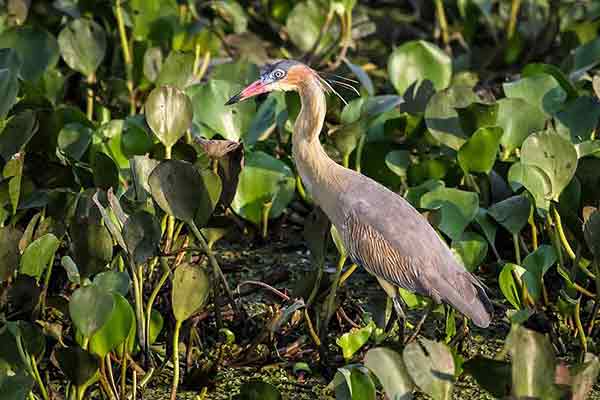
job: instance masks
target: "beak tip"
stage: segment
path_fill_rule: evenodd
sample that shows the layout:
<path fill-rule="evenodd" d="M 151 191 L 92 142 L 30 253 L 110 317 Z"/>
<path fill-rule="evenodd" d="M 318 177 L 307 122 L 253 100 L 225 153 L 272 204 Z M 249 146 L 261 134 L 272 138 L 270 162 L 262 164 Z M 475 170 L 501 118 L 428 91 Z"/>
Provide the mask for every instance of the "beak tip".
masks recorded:
<path fill-rule="evenodd" d="M 237 94 L 229 99 L 225 104 L 227 106 L 232 105 L 240 101 L 241 97 L 241 94 Z"/>

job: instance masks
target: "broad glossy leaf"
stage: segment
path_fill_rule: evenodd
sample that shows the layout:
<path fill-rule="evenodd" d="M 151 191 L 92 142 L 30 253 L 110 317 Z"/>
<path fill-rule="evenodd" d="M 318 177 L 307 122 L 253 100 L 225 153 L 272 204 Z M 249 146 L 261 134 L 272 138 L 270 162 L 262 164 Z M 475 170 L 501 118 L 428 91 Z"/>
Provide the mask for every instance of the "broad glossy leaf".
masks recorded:
<path fill-rule="evenodd" d="M 566 139 L 562 136 L 552 131 L 545 131 L 529 136 L 523 143 L 521 151 L 521 161 L 524 166 L 534 166 L 540 168 L 550 179 L 551 189 L 550 200 L 558 201 L 559 196 L 563 190 L 570 182 L 577 168 L 577 153 L 575 148 L 570 141 Z"/>
<path fill-rule="evenodd" d="M 525 273 L 525 269 L 518 265 L 510 263 L 505 263 L 500 273 L 498 280 L 499 285 L 502 292 L 507 300 L 512 304 L 515 309 L 521 309 L 521 302 L 519 293 L 519 289 L 515 281 L 513 274 L 513 272 L 519 277 Z"/>
<path fill-rule="evenodd" d="M 573 63 L 570 76 L 575 79 L 579 78 L 584 73 L 600 63 L 600 38 L 595 38 L 595 39 L 579 46 L 573 50 Z"/>
<path fill-rule="evenodd" d="M 354 64 L 350 62 L 346 59 L 343 60 L 346 65 L 356 77 L 367 92 L 369 96 L 374 96 L 375 92 L 374 86 L 371 79 L 367 73 L 365 72 L 363 68 L 358 65 Z"/>
<path fill-rule="evenodd" d="M 143 65 L 143 71 L 144 75 L 149 81 L 154 82 L 157 78 L 161 70 L 163 63 L 163 54 L 160 47 L 149 47 L 144 54 Z"/>
<path fill-rule="evenodd" d="M 182 90 L 190 84 L 193 80 L 194 54 L 172 51 L 163 63 L 155 82 L 156 86 L 170 85 Z"/>
<path fill-rule="evenodd" d="M 13 157 L 13 155 L 23 150 L 33 136 L 38 130 L 38 123 L 36 115 L 32 110 L 26 110 L 11 117 L 4 128 L 0 133 L 0 154 L 6 163 Z"/>
<path fill-rule="evenodd" d="M 421 198 L 421 207 L 432 210 L 437 209 L 441 209 L 441 221 L 438 228 L 452 239 L 459 239 L 467 226 L 474 219 L 477 214 L 479 201 L 476 193 L 464 191 L 458 189 L 441 187 L 424 194 Z"/>
<path fill-rule="evenodd" d="M 156 217 L 145 211 L 138 211 L 129 218 L 123 227 L 123 237 L 129 253 L 131 254 L 136 265 L 143 264 L 151 258 L 159 254 L 159 246 L 162 234 L 160 225 Z"/>
<path fill-rule="evenodd" d="M 132 307 L 122 295 L 113 292 L 114 306 L 111 313 L 106 322 L 89 340 L 89 351 L 101 358 L 105 357 L 109 352 L 115 349 L 126 340 L 131 329 L 131 325 L 135 323 L 135 315 Z"/>
<path fill-rule="evenodd" d="M 237 141 L 248 132 L 256 109 L 256 106 L 253 100 L 243 102 L 230 106 L 225 106 L 226 101 L 232 96 L 244 89 L 241 85 L 227 81 L 211 79 L 208 83 L 190 86 L 186 91 L 192 100 L 194 117 L 193 120 L 195 128 L 202 132 L 204 137 L 211 138 L 216 133 L 220 134 L 223 138 L 230 140 Z M 211 129 L 206 131 L 205 126 Z"/>
<path fill-rule="evenodd" d="M 396 174 L 401 177 L 406 177 L 408 168 L 410 164 L 410 155 L 409 151 L 403 150 L 396 150 L 388 153 L 385 158 L 386 164 L 390 170 L 391 170 Z"/>
<path fill-rule="evenodd" d="M 153 198 L 165 212 L 183 221 L 189 222 L 193 219 L 202 202 L 206 202 L 207 192 L 200 175 L 193 165 L 184 161 L 172 160 L 165 160 L 158 165 L 152 172 L 148 178 Z"/>
<path fill-rule="evenodd" d="M 371 349 L 365 355 L 364 363 L 379 380 L 388 398 L 392 400 L 411 400 L 414 386 L 400 353 L 388 348 L 380 347 Z"/>
<path fill-rule="evenodd" d="M 483 232 L 485 236 L 489 243 L 493 246 L 495 245 L 495 241 L 497 229 L 497 225 L 493 223 L 492 219 L 490 218 L 486 209 L 480 207 L 475 218 L 475 220 Z"/>
<path fill-rule="evenodd" d="M 338 400 L 376 400 L 376 392 L 375 385 L 371 377 L 368 369 L 359 364 L 351 364 L 338 369 L 331 384 L 335 390 L 336 398 Z"/>
<path fill-rule="evenodd" d="M 113 250 L 113 243 L 111 235 L 105 226 L 91 222 L 92 223 L 76 223 L 71 225 L 70 230 L 70 234 L 72 241 L 72 256 L 79 268 L 81 278 L 86 278 L 105 269 L 106 265 L 112 260 Z"/>
<path fill-rule="evenodd" d="M 59 59 L 59 51 L 58 44 L 54 36 L 40 27 L 24 26 L 7 29 L 0 34 L 0 48 L 11 48 L 16 50 L 21 60 L 20 76 L 23 80 L 30 81 L 35 81 L 42 76 L 47 69 L 55 66 Z"/>
<path fill-rule="evenodd" d="M 84 18 L 80 18 L 71 21 L 62 29 L 58 37 L 58 42 L 62 58 L 70 68 L 75 70 L 86 76 L 90 76 L 94 74 L 104 58 L 107 46 L 106 39 L 106 35 L 103 28 L 91 19 Z"/>
<path fill-rule="evenodd" d="M 211 6 L 222 18 L 232 26 L 235 33 L 243 33 L 246 31 L 248 23 L 248 17 L 240 4 L 233 0 L 218 0 L 212 2 Z"/>
<path fill-rule="evenodd" d="M 0 93 L 4 94 L 0 100 L 0 120 L 4 119 L 14 104 L 16 103 L 19 86 L 18 78 L 21 65 L 21 60 L 16 50 L 14 49 L 4 48 L 6 49 L 0 49 Z"/>
<path fill-rule="evenodd" d="M 425 112 L 425 119 L 427 127 L 434 138 L 443 144 L 457 151 L 463 145 L 467 138 L 467 134 L 462 129 L 456 108 L 462 108 L 466 107 L 470 104 L 479 100 L 470 86 L 452 86 L 433 95 L 427 105 Z"/>
<path fill-rule="evenodd" d="M 281 400 L 282 396 L 277 388 L 270 384 L 259 380 L 252 380 L 245 383 L 240 387 L 240 392 L 236 399 L 239 400 Z"/>
<path fill-rule="evenodd" d="M 92 130 L 88 127 L 79 123 L 74 122 L 66 125 L 60 130 L 58 137 L 58 148 L 71 159 L 78 160 L 84 155 L 90 144 L 92 139 Z"/>
<path fill-rule="evenodd" d="M 560 393 L 554 384 L 556 359 L 555 358 L 552 345 L 547 337 L 540 333 L 530 330 L 518 325 L 513 325 L 507 342 L 512 359 L 512 395 L 520 398 L 525 397 L 529 397 L 552 400 L 560 398 Z"/>
<path fill-rule="evenodd" d="M 85 337 L 90 337 L 102 327 L 107 322 L 114 307 L 114 300 L 112 294 L 94 285 L 90 285 L 78 289 L 74 292 L 69 302 L 69 310 L 72 321 L 79 332 Z"/>
<path fill-rule="evenodd" d="M 286 21 L 286 29 L 289 35 L 291 42 L 299 49 L 304 52 L 311 50 L 319 37 L 319 33 L 326 20 L 327 10 L 322 7 L 317 0 L 311 0 L 304 2 L 298 2 L 289 14 Z M 322 38 L 317 47 L 317 53 L 326 48 L 333 42 L 334 38 L 330 30 Z"/>
<path fill-rule="evenodd" d="M 95 153 L 93 164 L 93 175 L 95 187 L 105 190 L 112 188 L 117 189 L 119 186 L 119 170 L 117 165 L 111 157 L 102 152 Z"/>
<path fill-rule="evenodd" d="M 520 195 L 511 197 L 493 205 L 488 211 L 488 214 L 506 229 L 514 235 L 518 234 L 527 223 L 530 213 L 531 205 L 528 197 Z"/>
<path fill-rule="evenodd" d="M 160 162 L 157 160 L 151 159 L 147 156 L 135 156 L 130 161 L 130 167 L 133 184 L 135 190 L 136 200 L 140 202 L 145 202 L 148 197 L 151 196 L 151 191 L 148 177 Z"/>
<path fill-rule="evenodd" d="M 548 270 L 557 261 L 557 256 L 553 246 L 547 245 L 542 245 L 526 256 L 522 263 L 522 264 L 526 271 L 523 275 L 523 279 L 531 296 L 537 301 L 541 296 L 541 292 L 542 278 Z"/>
<path fill-rule="evenodd" d="M 516 162 L 510 167 L 508 175 L 508 180 L 514 191 L 518 191 L 521 187 L 525 187 L 529 193 L 534 197 L 536 209 L 549 210 L 549 200 L 551 196 L 551 184 L 550 179 L 546 173 L 537 167 L 529 165 L 524 165 L 520 162 Z"/>
<path fill-rule="evenodd" d="M 131 281 L 127 272 L 117 271 L 108 271 L 97 274 L 92 281 L 94 285 L 106 292 L 126 296 L 129 291 Z"/>
<path fill-rule="evenodd" d="M 61 264 L 65 270 L 68 278 L 70 282 L 79 285 L 81 280 L 80 281 L 80 276 L 79 271 L 77 266 L 73 260 L 70 256 L 63 256 L 61 259 Z"/>
<path fill-rule="evenodd" d="M 547 114 L 553 114 L 559 111 L 567 98 L 567 93 L 553 76 L 548 74 L 539 74 L 523 78 L 517 81 L 503 84 L 503 88 L 507 98 L 520 98 L 541 110 Z"/>
<path fill-rule="evenodd" d="M 509 393 L 509 389 L 511 385 L 511 366 L 509 362 L 484 357 L 477 355 L 463 364 L 464 371 L 475 379 L 478 385 L 487 391 L 493 396 L 497 398 L 505 398 Z"/>
<path fill-rule="evenodd" d="M 131 15 L 133 26 L 133 37 L 139 41 L 143 41 L 148 38 L 158 41 L 165 41 L 169 39 L 173 31 L 174 26 L 177 20 L 178 10 L 176 0 L 132 0 L 127 3 L 131 9 Z"/>
<path fill-rule="evenodd" d="M 457 253 L 466 269 L 471 272 L 475 271 L 480 264 L 485 260 L 488 250 L 488 244 L 485 238 L 474 232 L 464 232 L 460 239 L 452 241 L 452 249 Z"/>
<path fill-rule="evenodd" d="M 336 344 L 342 349 L 343 356 L 346 361 L 350 360 L 355 353 L 368 341 L 375 327 L 375 323 L 371 321 L 368 325 L 358 329 L 353 329 L 350 331 L 345 333 L 336 340 Z"/>
<path fill-rule="evenodd" d="M 290 168 L 283 162 L 263 152 L 257 151 L 246 155 L 245 164 L 239 176 L 238 188 L 231 206 L 237 214 L 257 225 L 261 223 L 262 210 L 265 203 L 272 202 L 269 218 L 277 218 L 293 198 L 295 190 L 295 178 Z"/>
<path fill-rule="evenodd" d="M 60 368 L 70 381 L 75 385 L 80 386 L 85 384 L 92 379 L 98 370 L 99 366 L 99 362 L 98 358 L 89 352 L 79 347 L 59 347 L 55 352 L 56 359 Z"/>
<path fill-rule="evenodd" d="M 192 104 L 190 100 L 186 94 L 174 86 L 161 86 L 154 89 L 147 98 L 145 105 L 145 113 L 148 124 L 154 133 L 166 148 L 170 148 L 184 135 L 187 130 L 191 128 L 193 115 Z"/>
<path fill-rule="evenodd" d="M 459 150 L 458 155 L 458 160 L 461 167 L 465 172 L 476 172 L 489 174 L 495 163 L 501 136 L 503 133 L 502 128 L 496 127 L 483 127 L 478 129 L 474 133 Z"/>
<path fill-rule="evenodd" d="M 549 64 L 537 63 L 531 63 L 526 66 L 522 71 L 522 76 L 526 77 L 531 76 L 542 74 L 547 74 L 553 76 L 558 82 L 565 91 L 570 99 L 579 96 L 576 89 L 572 82 L 570 82 L 567 76 L 557 66 Z"/>
<path fill-rule="evenodd" d="M 531 134 L 543 129 L 548 117 L 540 109 L 520 98 L 505 98 L 499 100 L 497 104 L 499 105 L 497 121 L 497 125 L 503 129 L 503 133 L 500 142 L 503 148 L 509 153 L 520 147 L 524 140 Z"/>
<path fill-rule="evenodd" d="M 573 143 L 578 143 L 590 139 L 600 117 L 600 103 L 597 98 L 590 96 L 579 96 L 565 105 L 563 109 L 555 115 L 557 132 L 566 137 L 570 137 Z"/>
<path fill-rule="evenodd" d="M 59 238 L 50 233 L 42 236 L 31 243 L 25 250 L 20 261 L 20 273 L 22 273 L 39 279 L 53 258 L 60 244 Z"/>
<path fill-rule="evenodd" d="M 266 137 L 276 125 L 276 119 L 280 108 L 283 108 L 279 105 L 283 102 L 283 98 L 280 94 L 279 100 L 276 96 L 279 95 L 273 91 L 264 102 L 262 102 L 258 108 L 247 133 L 244 133 L 243 140 L 245 146 L 253 146 L 259 141 L 264 139 L 263 135 Z"/>
<path fill-rule="evenodd" d="M 430 396 L 435 400 L 450 400 L 454 384 L 454 378 L 455 368 L 452 354 L 447 346 L 443 343 L 431 341 L 427 339 L 420 339 L 422 340 L 412 342 L 406 345 L 403 352 L 403 359 L 409 374 L 414 382 L 422 391 Z"/>
<path fill-rule="evenodd" d="M 203 307 L 207 301 L 210 290 L 210 282 L 207 274 L 203 268 L 185 263 L 176 268 L 174 275 L 171 297 L 173 313 L 177 321 L 181 322 L 186 320 Z"/>
<path fill-rule="evenodd" d="M 198 226 L 205 226 L 212 215 L 218 203 L 222 193 L 222 184 L 221 179 L 218 174 L 209 169 L 202 169 L 200 173 L 206 193 L 201 202 L 198 210 L 196 213 L 195 220 Z"/>
<path fill-rule="evenodd" d="M 388 74 L 392 83 L 399 94 L 404 94 L 407 88 L 416 81 L 418 82 L 427 79 L 433 83 L 436 90 L 445 89 L 450 83 L 452 75 L 452 63 L 450 57 L 434 44 L 423 40 L 409 41 L 394 50 L 390 56 L 388 62 Z"/>
<path fill-rule="evenodd" d="M 499 106 L 498 103 L 489 103 L 475 102 L 465 107 L 457 108 L 456 110 L 458 114 L 462 131 L 468 136 L 469 136 L 476 132 L 480 128 L 497 126 L 497 120 L 498 110 Z"/>
<path fill-rule="evenodd" d="M 18 245 L 19 240 L 24 233 L 20 230 L 9 225 L 4 227 L 0 228 L 0 282 L 2 282 L 10 277 L 19 264 L 20 255 Z"/>

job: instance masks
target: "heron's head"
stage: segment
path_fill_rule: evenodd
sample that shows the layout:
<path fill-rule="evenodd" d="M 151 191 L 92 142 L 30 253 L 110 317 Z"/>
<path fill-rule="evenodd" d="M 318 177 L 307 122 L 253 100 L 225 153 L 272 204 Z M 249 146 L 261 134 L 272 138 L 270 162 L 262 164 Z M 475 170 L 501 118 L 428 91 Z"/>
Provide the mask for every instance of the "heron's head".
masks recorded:
<path fill-rule="evenodd" d="M 248 86 L 239 93 L 229 99 L 226 103 L 227 106 L 242 101 L 260 94 L 278 90 L 283 91 L 298 90 L 302 83 L 313 77 L 318 77 L 318 74 L 311 68 L 300 62 L 292 60 L 281 60 L 271 64 L 268 64 L 261 70 L 259 79 Z"/>

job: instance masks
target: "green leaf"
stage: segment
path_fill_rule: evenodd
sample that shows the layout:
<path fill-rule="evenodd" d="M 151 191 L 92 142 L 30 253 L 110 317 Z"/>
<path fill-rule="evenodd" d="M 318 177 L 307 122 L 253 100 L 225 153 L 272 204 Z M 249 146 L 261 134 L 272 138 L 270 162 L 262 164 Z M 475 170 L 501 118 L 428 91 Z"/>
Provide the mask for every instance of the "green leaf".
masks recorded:
<path fill-rule="evenodd" d="M 272 385 L 268 383 L 262 381 L 256 380 L 252 380 L 245 383 L 240 387 L 240 392 L 237 398 L 239 400 L 278 400 L 283 399 L 278 389 Z"/>
<path fill-rule="evenodd" d="M 75 223 L 70 226 L 70 235 L 72 242 L 72 253 L 73 259 L 79 267 L 81 278 L 86 278 L 105 269 L 107 264 L 112 260 L 113 250 L 113 241 L 109 232 L 105 226 L 94 223 Z"/>
<path fill-rule="evenodd" d="M 528 197 L 519 195 L 513 196 L 495 204 L 488 209 L 488 214 L 497 221 L 497 222 L 514 235 L 518 234 L 527 223 L 531 209 L 531 205 Z"/>
<path fill-rule="evenodd" d="M 447 400 L 451 398 L 454 382 L 454 378 L 455 368 L 452 354 L 449 349 L 445 344 L 428 340 L 429 339 L 420 339 L 422 340 L 412 342 L 406 345 L 403 352 L 403 359 L 406 366 L 407 370 L 413 381 L 422 391 L 430 396 L 435 400 Z"/>
<path fill-rule="evenodd" d="M 569 98 L 574 98 L 578 97 L 578 93 L 574 85 L 569 80 L 565 74 L 557 67 L 553 65 L 541 63 L 533 63 L 526 65 L 522 72 L 523 77 L 533 76 L 543 74 L 547 74 L 553 76 L 558 82 L 565 91 Z"/>
<path fill-rule="evenodd" d="M 387 166 L 391 170 L 396 174 L 401 177 L 406 177 L 408 168 L 410 164 L 410 155 L 409 151 L 403 150 L 395 150 L 397 151 L 392 151 L 387 154 L 385 160 Z"/>
<path fill-rule="evenodd" d="M 202 202 L 205 202 L 208 195 L 200 175 L 192 164 L 184 161 L 174 160 L 165 160 L 158 165 L 152 172 L 148 178 L 153 198 L 165 212 L 183 221 L 189 222 L 192 221 Z"/>
<path fill-rule="evenodd" d="M 536 208 L 547 210 L 549 209 L 549 199 L 551 196 L 551 185 L 550 178 L 538 167 L 528 165 L 524 165 L 520 162 L 516 162 L 510 167 L 507 178 L 514 191 L 517 191 L 523 185 L 533 197 L 535 201 Z"/>
<path fill-rule="evenodd" d="M 8 181 L 8 192 L 10 203 L 12 207 L 12 213 L 16 214 L 21 195 L 22 187 L 21 183 L 23 179 L 23 169 L 25 158 L 24 153 L 17 153 L 6 163 L 2 172 L 3 178 Z"/>
<path fill-rule="evenodd" d="M 0 49 L 0 93 L 4 94 L 0 100 L 0 120 L 3 120 L 7 115 L 9 111 L 16 102 L 19 88 L 18 76 L 21 66 L 21 60 L 16 50 L 7 48 L 5 49 Z"/>
<path fill-rule="evenodd" d="M 453 240 L 460 238 L 464 230 L 477 214 L 479 201 L 476 193 L 464 191 L 452 188 L 441 187 L 423 195 L 420 202 L 421 207 L 432 210 L 437 209 L 441 209 L 441 221 L 438 228 Z"/>
<path fill-rule="evenodd" d="M 517 310 L 521 309 L 521 302 L 519 294 L 519 289 L 513 275 L 513 271 L 518 277 L 522 276 L 525 271 L 525 269 L 518 265 L 510 263 L 505 263 L 500 273 L 498 281 L 501 290 L 505 297 L 513 306 Z"/>
<path fill-rule="evenodd" d="M 209 169 L 201 169 L 200 174 L 203 182 L 203 186 L 206 190 L 206 196 L 203 197 L 198 210 L 195 216 L 195 221 L 198 226 L 205 226 L 212 215 L 218 203 L 222 193 L 222 189 L 223 185 L 221 179 L 218 174 Z"/>
<path fill-rule="evenodd" d="M 69 303 L 69 310 L 72 321 L 79 332 L 85 337 L 89 338 L 103 326 L 107 322 L 114 307 L 114 300 L 112 295 L 94 285 L 90 285 L 78 289 L 74 292 Z"/>
<path fill-rule="evenodd" d="M 118 294 L 125 296 L 128 294 L 130 286 L 130 280 L 129 276 L 127 272 L 117 271 L 106 271 L 96 275 L 93 280 L 93 284 L 104 291 L 109 293 Z"/>
<path fill-rule="evenodd" d="M 551 200 L 558 201 L 559 196 L 563 190 L 571 180 L 577 167 L 577 153 L 575 148 L 570 141 L 558 134 L 550 130 L 543 132 L 537 133 L 528 137 L 523 143 L 521 151 L 521 162 L 526 166 L 534 166 L 539 168 L 549 177 L 551 190 L 550 197 Z"/>
<path fill-rule="evenodd" d="M 23 232 L 9 225 L 4 227 L 0 228 L 0 282 L 3 282 L 11 277 L 14 271 L 19 264 L 20 252 L 19 253 L 18 243 L 23 234 Z"/>
<path fill-rule="evenodd" d="M 511 331 L 507 340 L 507 344 L 512 358 L 512 395 L 518 398 L 536 398 L 552 400 L 560 398 L 560 392 L 554 383 L 556 361 L 553 351 L 552 345 L 547 337 L 540 333 L 530 330 L 518 325 L 513 325 Z"/>
<path fill-rule="evenodd" d="M 510 363 L 505 361 L 492 359 L 477 355 L 463 364 L 464 371 L 473 377 L 479 386 L 480 386 L 496 398 L 504 398 L 509 394 L 508 389 L 511 385 L 511 367 Z"/>
<path fill-rule="evenodd" d="M 462 131 L 468 136 L 470 136 L 480 128 L 496 126 L 499 104 L 495 103 L 488 104 L 479 102 L 475 102 L 465 107 L 455 109 L 457 110 Z"/>
<path fill-rule="evenodd" d="M 343 356 L 346 361 L 350 360 L 355 353 L 368 341 L 375 327 L 373 320 L 368 325 L 358 329 L 353 329 L 349 332 L 345 333 L 336 340 L 336 344 L 342 349 Z"/>
<path fill-rule="evenodd" d="M 232 25 L 234 32 L 238 34 L 246 32 L 248 23 L 248 18 L 242 6 L 235 1 L 231 0 L 218 0 L 211 3 L 212 8 L 227 22 Z"/>
<path fill-rule="evenodd" d="M 143 65 L 143 72 L 145 77 L 151 82 L 155 82 L 161 70 L 163 63 L 163 54 L 160 47 L 148 47 L 144 54 Z"/>
<path fill-rule="evenodd" d="M 556 127 L 557 132 L 566 137 L 570 137 L 573 143 L 577 143 L 591 139 L 594 130 L 600 118 L 600 105 L 597 99 L 591 96 L 580 96 L 566 104 L 564 108 L 554 116 L 557 122 Z"/>
<path fill-rule="evenodd" d="M 131 254 L 136 265 L 142 264 L 159 254 L 159 246 L 162 234 L 160 225 L 156 217 L 145 211 L 138 211 L 127 220 L 123 227 L 123 237 L 129 253 Z"/>
<path fill-rule="evenodd" d="M 364 363 L 379 380 L 388 398 L 392 400 L 407 400 L 411 398 L 414 386 L 406 367 L 400 354 L 389 348 L 380 347 L 371 349 L 365 355 Z"/>
<path fill-rule="evenodd" d="M 452 75 L 452 63 L 450 57 L 434 44 L 423 40 L 405 42 L 402 46 L 395 49 L 390 56 L 388 62 L 388 73 L 390 80 L 398 93 L 402 95 L 412 83 L 428 79 L 433 83 L 436 90 L 445 89 L 450 83 Z"/>
<path fill-rule="evenodd" d="M 338 369 L 331 384 L 335 390 L 336 400 L 376 400 L 376 391 L 374 383 L 367 368 L 358 364 L 352 364 Z"/>
<path fill-rule="evenodd" d="M 59 367 L 67 377 L 71 381 L 73 385 L 80 386 L 84 385 L 90 381 L 95 375 L 99 368 L 99 362 L 98 358 L 89 352 L 79 347 L 59 347 L 55 352 L 55 356 Z"/>
<path fill-rule="evenodd" d="M 154 89 L 147 98 L 145 105 L 145 113 L 148 124 L 154 133 L 166 148 L 170 148 L 184 135 L 187 130 L 191 128 L 193 112 L 192 107 L 192 103 L 186 94 L 177 88 L 172 86 L 161 86 Z"/>
<path fill-rule="evenodd" d="M 113 293 L 114 303 L 114 307 L 107 321 L 89 340 L 89 351 L 101 358 L 105 357 L 109 352 L 115 349 L 126 340 L 131 329 L 131 325 L 135 323 L 135 317 L 134 312 L 131 306 L 125 298 L 119 294 Z"/>
<path fill-rule="evenodd" d="M 33 136 L 38 130 L 38 121 L 35 113 L 31 110 L 27 110 L 17 114 L 9 119 L 4 129 L 0 134 L 0 154 L 6 163 L 13 157 L 13 155 L 23 150 Z"/>
<path fill-rule="evenodd" d="M 46 268 L 53 259 L 56 252 L 60 244 L 60 242 L 55 235 L 50 233 L 42 236 L 34 241 L 27 247 L 20 260 L 20 273 L 22 273 L 39 279 Z"/>
<path fill-rule="evenodd" d="M 319 33 L 326 20 L 327 10 L 320 6 L 318 1 L 312 0 L 302 2 L 298 2 L 289 14 L 286 21 L 286 31 L 288 32 L 290 41 L 299 49 L 303 52 L 307 52 L 312 49 L 316 42 L 320 37 Z M 316 51 L 318 53 L 327 48 L 334 41 L 334 37 L 330 31 L 326 31 L 318 45 Z"/>
<path fill-rule="evenodd" d="M 76 160 L 80 160 L 90 145 L 92 138 L 92 129 L 79 123 L 76 122 L 65 125 L 60 131 L 58 137 L 58 148 L 66 155 L 70 158 Z"/>
<path fill-rule="evenodd" d="M 505 98 L 499 100 L 497 104 L 499 105 L 497 121 L 497 125 L 503 129 L 503 134 L 501 138 L 500 143 L 507 153 L 511 153 L 516 149 L 520 147 L 524 140 L 531 134 L 543 129 L 547 120 L 547 116 L 538 108 L 519 98 Z"/>
<path fill-rule="evenodd" d="M 600 38 L 595 38 L 595 39 L 579 46 L 573 50 L 573 63 L 570 75 L 573 77 L 578 77 L 595 66 L 600 62 Z"/>
<path fill-rule="evenodd" d="M 61 259 L 61 264 L 66 271 L 68 279 L 72 283 L 79 285 L 81 280 L 80 281 L 80 276 L 79 271 L 77 266 L 73 260 L 70 256 L 63 256 Z"/>
<path fill-rule="evenodd" d="M 93 164 L 93 175 L 95 187 L 105 190 L 112 188 L 116 190 L 119 186 L 119 170 L 114 160 L 106 154 L 102 152 L 95 153 Z"/>
<path fill-rule="evenodd" d="M 461 167 L 465 172 L 476 172 L 489 174 L 493 167 L 495 162 L 501 137 L 503 133 L 502 128 L 496 127 L 483 127 L 476 130 L 475 132 L 459 150 L 458 155 L 458 160 Z"/>
<path fill-rule="evenodd" d="M 263 152 L 257 151 L 246 155 L 244 167 L 239 176 L 238 188 L 231 206 L 236 213 L 245 219 L 257 225 L 261 224 L 262 209 L 265 203 L 272 202 L 269 218 L 277 218 L 293 198 L 295 190 L 295 176 L 289 167 L 281 161 Z"/>
<path fill-rule="evenodd" d="M 467 138 L 467 133 L 463 132 L 456 109 L 466 107 L 470 104 L 479 100 L 470 86 L 452 86 L 433 95 L 430 100 L 425 110 L 425 120 L 427 127 L 434 138 L 443 144 L 457 151 L 465 142 Z"/>
<path fill-rule="evenodd" d="M 133 36 L 136 41 L 144 41 L 148 38 L 157 41 L 164 41 L 168 40 L 173 32 L 173 25 L 177 22 L 178 8 L 176 0 L 132 0 L 128 2 L 131 9 L 131 14 L 133 26 Z"/>
<path fill-rule="evenodd" d="M 472 232 L 464 232 L 459 240 L 453 240 L 451 248 L 457 253 L 466 269 L 471 272 L 475 271 L 480 264 L 485 260 L 488 250 L 488 243 L 483 237 L 476 233 Z"/>
<path fill-rule="evenodd" d="M 526 270 L 522 277 L 529 293 L 535 301 L 539 300 L 541 298 L 542 290 L 542 279 L 544 275 L 552 265 L 554 265 L 557 259 L 557 256 L 553 246 L 547 245 L 542 245 L 526 256 L 522 263 L 523 266 Z"/>
<path fill-rule="evenodd" d="M 40 78 L 46 70 L 55 66 L 59 59 L 59 51 L 58 44 L 55 37 L 42 28 L 29 26 L 23 26 L 9 29 L 0 34 L 0 48 L 10 48 L 15 50 L 21 59 L 20 77 L 24 80 L 33 82 Z"/>
<path fill-rule="evenodd" d="M 256 108 L 254 101 L 249 101 L 241 102 L 231 106 L 225 106 L 226 101 L 232 96 L 239 92 L 244 88 L 240 85 L 232 82 L 212 79 L 204 84 L 191 86 L 186 90 L 192 100 L 194 115 L 193 124 L 203 132 L 203 137 L 212 138 L 216 132 L 227 140 L 237 141 L 249 131 Z M 206 127 L 210 128 L 210 132 L 206 130 Z"/>
<path fill-rule="evenodd" d="M 163 63 L 155 83 L 157 87 L 168 85 L 173 86 L 181 90 L 185 89 L 194 80 L 193 71 L 195 56 L 191 53 L 183 53 L 175 51 L 172 51 Z"/>
<path fill-rule="evenodd" d="M 517 81 L 503 84 L 503 88 L 507 98 L 518 98 L 522 99 L 531 105 L 535 106 L 547 114 L 554 114 L 559 111 L 567 98 L 567 94 L 556 79 L 552 75 L 544 74 L 535 75 L 523 78 Z"/>
<path fill-rule="evenodd" d="M 135 156 L 130 162 L 130 167 L 133 184 L 135 192 L 135 196 L 136 200 L 143 203 L 151 195 L 151 191 L 148 177 L 160 162 L 157 160 L 151 159 L 147 156 Z"/>
<path fill-rule="evenodd" d="M 24 371 L 17 371 L 17 373 L 9 375 L 6 371 L 2 370 L 0 373 L 0 398 L 14 400 L 26 400 L 30 398 L 29 396 L 34 384 L 34 380 L 30 376 L 25 374 Z"/>
<path fill-rule="evenodd" d="M 79 72 L 86 76 L 93 76 L 104 58 L 107 46 L 106 39 L 106 35 L 102 27 L 92 20 L 85 18 L 80 18 L 71 21 L 60 32 L 58 38 L 58 42 L 62 58 L 70 68 Z"/>
<path fill-rule="evenodd" d="M 186 263 L 181 265 L 175 270 L 171 295 L 173 313 L 177 321 L 181 322 L 186 320 L 203 307 L 207 301 L 210 290 L 210 282 L 207 274 L 201 267 L 191 265 Z"/>

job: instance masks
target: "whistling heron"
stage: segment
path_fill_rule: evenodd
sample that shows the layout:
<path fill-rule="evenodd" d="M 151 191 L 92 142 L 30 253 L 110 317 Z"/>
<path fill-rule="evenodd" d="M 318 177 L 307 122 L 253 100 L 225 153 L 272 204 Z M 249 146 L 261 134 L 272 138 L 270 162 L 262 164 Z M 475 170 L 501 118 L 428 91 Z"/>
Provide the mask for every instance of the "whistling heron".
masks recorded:
<path fill-rule="evenodd" d="M 232 104 L 260 94 L 276 90 L 297 91 L 301 99 L 301 110 L 295 122 L 292 138 L 293 156 L 299 175 L 315 202 L 325 213 L 339 232 L 352 260 L 374 275 L 391 299 L 399 317 L 404 318 L 397 286 L 429 297 L 436 303 L 446 302 L 468 317 L 479 327 L 487 327 L 490 323 L 492 307 L 481 282 L 458 263 L 445 242 L 441 239 L 425 218 L 402 197 L 366 176 L 337 164 L 326 154 L 319 140 L 326 113 L 326 93 L 333 91 L 332 86 L 315 71 L 302 63 L 291 60 L 282 60 L 266 66 L 262 71 L 259 79 L 231 98 L 226 104 Z"/>

